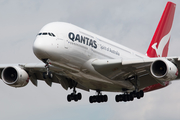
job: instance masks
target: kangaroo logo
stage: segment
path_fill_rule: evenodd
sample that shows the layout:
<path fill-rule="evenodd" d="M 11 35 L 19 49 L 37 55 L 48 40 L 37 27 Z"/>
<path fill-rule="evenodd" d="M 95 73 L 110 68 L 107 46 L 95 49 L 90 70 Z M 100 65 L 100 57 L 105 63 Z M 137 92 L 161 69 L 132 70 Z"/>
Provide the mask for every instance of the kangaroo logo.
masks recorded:
<path fill-rule="evenodd" d="M 156 48 L 157 43 L 154 43 L 152 46 L 152 47 L 156 52 L 157 57 L 161 57 L 159 54 L 158 50 L 157 46 Z"/>
<path fill-rule="evenodd" d="M 157 48 L 157 42 L 152 45 L 152 47 L 156 52 L 157 57 L 162 57 L 163 52 L 164 48 L 170 39 L 170 34 L 171 36 L 170 32 L 171 34 L 171 31 L 161 39 Z"/>

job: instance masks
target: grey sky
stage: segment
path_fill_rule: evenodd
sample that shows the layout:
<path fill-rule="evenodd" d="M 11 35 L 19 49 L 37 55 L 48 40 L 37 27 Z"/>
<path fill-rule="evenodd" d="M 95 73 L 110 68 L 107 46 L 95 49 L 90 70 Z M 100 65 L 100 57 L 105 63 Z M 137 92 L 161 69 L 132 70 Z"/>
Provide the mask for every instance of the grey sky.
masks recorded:
<path fill-rule="evenodd" d="M 1 63 L 29 63 L 40 62 L 34 55 L 32 49 L 32 45 L 39 30 L 47 23 L 57 21 L 69 22 L 83 28 L 112 40 L 124 45 L 144 54 L 145 54 L 159 20 L 166 4 L 167 0 L 115 0 L 111 1 L 105 0 L 93 0 L 89 1 L 77 0 L 68 0 L 64 1 L 60 0 L 25 0 L 0 0 L 0 49 Z M 73 91 L 71 90 L 66 91 L 58 84 L 53 84 L 53 87 L 49 87 L 45 82 L 39 82 L 38 87 L 34 87 L 30 82 L 26 87 L 17 89 L 7 86 L 1 80 L 0 85 L 0 119 L 3 120 L 41 120 L 39 119 L 47 120 L 51 119 L 56 120 L 62 119 L 67 120 L 75 119 L 98 120 L 102 119 L 105 120 L 129 120 L 133 119 L 146 120 L 158 119 L 167 120 L 171 119 L 176 120 L 180 120 L 180 81 L 175 81 L 169 86 L 163 89 L 148 93 L 146 93 L 144 98 L 139 100 L 134 100 L 133 102 L 121 103 L 116 103 L 114 98 L 117 93 L 107 93 L 109 100 L 107 103 L 95 104 L 90 104 L 88 101 L 89 96 L 95 94 L 95 91 L 87 92 L 79 90 L 83 95 L 83 99 L 77 103 L 73 102 L 69 103 L 66 100 L 66 96 Z M 180 56 L 179 42 L 180 36 L 179 32 L 180 30 L 180 0 L 171 0 L 177 4 L 170 45 L 169 56 Z"/>

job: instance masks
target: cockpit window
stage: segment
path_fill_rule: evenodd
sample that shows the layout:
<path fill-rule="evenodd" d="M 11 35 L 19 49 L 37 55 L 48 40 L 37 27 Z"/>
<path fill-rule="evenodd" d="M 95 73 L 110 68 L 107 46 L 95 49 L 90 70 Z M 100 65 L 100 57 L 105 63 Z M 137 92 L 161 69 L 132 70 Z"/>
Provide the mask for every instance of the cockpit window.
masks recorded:
<path fill-rule="evenodd" d="M 48 35 L 52 37 L 56 37 L 55 36 L 53 33 L 49 33 L 45 32 L 44 33 L 40 33 L 37 35 Z"/>
<path fill-rule="evenodd" d="M 51 33 L 47 33 L 51 36 L 53 35 Z"/>
<path fill-rule="evenodd" d="M 56 36 L 52 33 L 51 33 L 54 38 Z"/>
<path fill-rule="evenodd" d="M 42 33 L 42 35 L 47 35 L 47 33 Z"/>

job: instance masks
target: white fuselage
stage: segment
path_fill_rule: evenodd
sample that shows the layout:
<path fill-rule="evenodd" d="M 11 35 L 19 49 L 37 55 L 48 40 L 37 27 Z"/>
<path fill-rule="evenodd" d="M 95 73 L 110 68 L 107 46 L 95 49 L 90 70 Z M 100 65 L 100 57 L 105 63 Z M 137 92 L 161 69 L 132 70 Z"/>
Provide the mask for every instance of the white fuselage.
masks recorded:
<path fill-rule="evenodd" d="M 76 81 L 80 84 L 88 88 L 96 90 L 100 89 L 103 91 L 122 91 L 122 87 L 128 88 L 133 90 L 134 86 L 127 81 L 122 80 L 116 81 L 111 80 L 101 75 L 95 71 L 91 64 L 92 61 L 96 59 L 119 59 L 123 62 L 123 59 L 132 59 L 130 58 L 137 59 L 135 58 L 142 59 L 148 57 L 135 51 L 123 46 L 116 43 L 100 36 L 78 27 L 68 23 L 59 22 L 55 22 L 46 25 L 42 28 L 37 36 L 33 46 L 33 50 L 36 56 L 41 60 L 48 59 L 52 66 L 60 67 L 59 73 L 63 73 L 65 76 L 70 78 Z"/>

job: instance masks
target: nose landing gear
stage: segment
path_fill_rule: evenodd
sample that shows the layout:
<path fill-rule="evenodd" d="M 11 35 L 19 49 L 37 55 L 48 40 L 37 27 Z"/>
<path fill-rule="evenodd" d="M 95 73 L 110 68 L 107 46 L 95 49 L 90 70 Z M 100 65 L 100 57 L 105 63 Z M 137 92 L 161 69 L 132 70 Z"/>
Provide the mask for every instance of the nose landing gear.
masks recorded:
<path fill-rule="evenodd" d="M 52 73 L 49 69 L 49 65 L 52 64 L 47 60 L 49 59 L 44 59 L 42 60 L 46 65 L 45 64 L 46 72 L 43 73 L 43 78 L 46 79 L 52 79 L 53 78 L 53 74 Z"/>
<path fill-rule="evenodd" d="M 54 75 L 50 72 L 49 68 L 49 64 L 51 63 L 47 62 L 46 63 L 45 67 L 47 71 L 45 77 L 47 77 L 51 79 L 53 76 Z"/>

